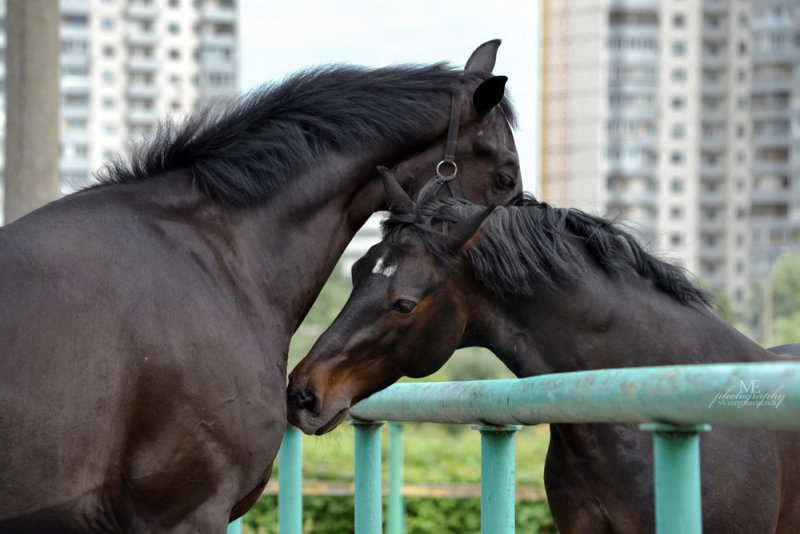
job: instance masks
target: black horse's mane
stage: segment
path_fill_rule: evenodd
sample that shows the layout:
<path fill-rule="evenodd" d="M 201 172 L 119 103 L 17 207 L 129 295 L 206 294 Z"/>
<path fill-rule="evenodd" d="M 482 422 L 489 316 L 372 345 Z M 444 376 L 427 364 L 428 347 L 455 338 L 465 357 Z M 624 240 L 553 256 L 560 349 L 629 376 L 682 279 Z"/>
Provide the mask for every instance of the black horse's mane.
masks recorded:
<path fill-rule="evenodd" d="M 123 183 L 143 180 L 156 175 L 183 169 L 190 170 L 196 184 L 211 197 L 228 205 L 245 206 L 260 202 L 294 176 L 310 168 L 329 149 L 349 154 L 385 146 L 401 146 L 445 120 L 449 113 L 450 96 L 456 87 L 488 77 L 488 73 L 466 73 L 443 64 L 425 66 L 406 65 L 374 69 L 342 65 L 329 66 L 297 73 L 279 84 L 264 86 L 222 105 L 209 106 L 178 123 L 171 119 L 161 122 L 153 141 L 136 148 L 130 161 L 118 160 L 107 165 L 98 175 L 101 183 Z M 514 112 L 507 98 L 500 106 L 508 121 L 515 124 Z"/>
<path fill-rule="evenodd" d="M 506 300 L 516 297 L 532 298 L 543 283 L 561 285 L 584 276 L 590 268 L 583 250 L 609 275 L 622 277 L 636 274 L 652 281 L 654 285 L 685 305 L 711 305 L 712 299 L 709 293 L 694 286 L 682 269 L 658 259 L 646 252 L 633 236 L 607 219 L 590 215 L 577 209 L 555 208 L 525 195 L 510 206 L 496 208 L 481 229 L 480 235 L 466 251 L 477 280 L 489 290 Z M 448 248 L 443 236 L 448 226 L 462 220 L 479 208 L 464 200 L 435 198 L 420 205 L 415 213 L 403 215 L 392 214 L 383 222 L 384 238 L 398 246 L 402 246 L 402 231 L 409 228 L 420 236 L 427 250 L 446 265 L 453 266 L 457 257 L 455 252 Z"/>

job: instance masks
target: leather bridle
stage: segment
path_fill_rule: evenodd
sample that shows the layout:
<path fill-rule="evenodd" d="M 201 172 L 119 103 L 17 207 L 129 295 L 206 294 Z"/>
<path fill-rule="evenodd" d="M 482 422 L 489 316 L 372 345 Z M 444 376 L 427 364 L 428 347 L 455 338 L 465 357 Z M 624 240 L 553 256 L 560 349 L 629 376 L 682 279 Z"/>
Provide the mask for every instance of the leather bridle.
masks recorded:
<path fill-rule="evenodd" d="M 451 105 L 448 129 L 443 159 L 436 165 L 436 175 L 432 180 L 430 191 L 431 195 L 438 197 L 441 190 L 445 187 L 451 197 L 458 198 L 463 198 L 463 192 L 459 182 L 455 179 L 458 172 L 458 167 L 455 161 L 460 118 L 460 98 L 457 90 L 454 90 L 451 99 Z"/>

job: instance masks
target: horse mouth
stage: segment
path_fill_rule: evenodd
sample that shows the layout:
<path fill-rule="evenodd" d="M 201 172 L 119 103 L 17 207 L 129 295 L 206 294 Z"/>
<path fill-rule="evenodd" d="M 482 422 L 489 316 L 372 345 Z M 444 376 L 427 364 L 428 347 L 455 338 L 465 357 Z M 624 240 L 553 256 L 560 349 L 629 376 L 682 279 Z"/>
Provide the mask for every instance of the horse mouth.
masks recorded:
<path fill-rule="evenodd" d="M 339 425 L 346 415 L 349 409 L 350 408 L 344 408 L 336 414 L 325 424 L 319 428 L 313 433 L 316 435 L 321 435 L 326 433 L 332 430 Z"/>

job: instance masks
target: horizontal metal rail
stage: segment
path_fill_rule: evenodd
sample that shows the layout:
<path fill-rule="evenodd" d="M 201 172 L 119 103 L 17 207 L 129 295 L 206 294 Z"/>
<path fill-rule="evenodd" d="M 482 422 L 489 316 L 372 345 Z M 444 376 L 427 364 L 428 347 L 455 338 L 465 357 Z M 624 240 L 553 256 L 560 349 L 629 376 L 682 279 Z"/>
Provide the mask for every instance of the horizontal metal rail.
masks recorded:
<path fill-rule="evenodd" d="M 785 363 L 712 364 L 615 369 L 555 374 L 519 379 L 432 383 L 396 384 L 356 404 L 350 411 L 351 417 L 363 421 L 380 420 L 495 425 L 533 425 L 543 423 L 659 423 L 681 426 L 708 424 L 716 426 L 742 426 L 786 430 L 800 430 L 800 362 Z"/>
<path fill-rule="evenodd" d="M 439 383 L 396 384 L 352 406 L 350 411 L 361 452 L 355 456 L 356 533 L 380 533 L 382 525 L 380 491 L 380 432 L 376 431 L 382 421 L 473 424 L 482 433 L 482 451 L 488 456 L 482 460 L 482 528 L 484 532 L 514 532 L 513 432 L 520 426 L 544 423 L 643 423 L 641 429 L 654 432 L 654 468 L 657 534 L 695 534 L 701 532 L 699 433 L 714 425 L 800 431 L 800 362 L 782 363 L 714 364 L 616 369 L 557 374 L 520 379 Z M 280 533 L 299 532 L 300 519 L 280 516 Z M 281 450 L 281 472 L 285 461 L 299 462 L 299 454 L 285 455 Z M 294 485 L 291 503 L 302 497 L 298 485 Z M 287 438 L 297 440 L 297 429 L 288 429 Z M 283 498 L 283 482 L 279 499 Z"/>

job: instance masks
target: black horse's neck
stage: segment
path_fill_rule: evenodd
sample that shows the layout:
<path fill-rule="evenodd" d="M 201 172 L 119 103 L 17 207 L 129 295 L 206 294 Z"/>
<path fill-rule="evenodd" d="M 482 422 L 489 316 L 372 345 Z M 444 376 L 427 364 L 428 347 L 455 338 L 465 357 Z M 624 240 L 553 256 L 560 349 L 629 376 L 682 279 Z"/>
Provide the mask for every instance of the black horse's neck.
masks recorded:
<path fill-rule="evenodd" d="M 482 301 L 471 306 L 482 311 L 472 317 L 470 344 L 487 345 L 518 376 L 608 368 L 660 365 L 769 360 L 778 357 L 759 346 L 721 319 L 711 308 L 681 303 L 643 279 L 612 280 L 603 272 L 595 271 L 570 288 L 543 289 L 537 297 L 513 302 L 504 302 L 484 292 L 476 296 Z"/>

